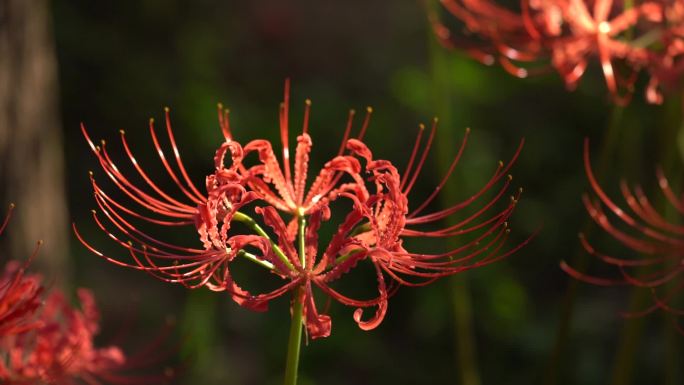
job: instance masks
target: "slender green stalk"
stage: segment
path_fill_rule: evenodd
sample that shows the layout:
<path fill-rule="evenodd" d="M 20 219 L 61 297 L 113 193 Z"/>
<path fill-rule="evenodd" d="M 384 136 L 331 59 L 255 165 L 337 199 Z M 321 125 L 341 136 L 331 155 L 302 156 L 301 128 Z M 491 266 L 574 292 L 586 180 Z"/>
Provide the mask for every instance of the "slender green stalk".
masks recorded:
<path fill-rule="evenodd" d="M 300 286 L 295 292 L 294 303 L 292 309 L 292 315 L 287 353 L 286 366 L 284 385 L 296 385 L 297 381 L 298 369 L 301 346 L 303 324 L 302 321 L 303 309 L 304 287 Z M 302 213 L 298 213 L 298 241 L 300 262 L 305 269 L 306 258 L 305 237 L 306 219 Z"/>
<path fill-rule="evenodd" d="M 681 362 L 682 341 L 678 332 L 673 322 L 673 315 L 665 313 L 663 317 L 664 327 L 663 337 L 665 341 L 664 377 L 663 382 L 664 385 L 670 385 L 681 384 L 684 373 L 682 369 Z M 679 114 L 678 118 L 679 124 L 676 135 L 678 141 L 676 153 L 673 158 L 678 158 L 678 161 L 673 161 L 672 170 L 664 170 L 670 175 L 675 175 L 669 180 L 672 186 L 678 186 L 680 191 L 684 183 L 684 174 L 681 168 L 674 165 L 681 165 L 684 160 L 684 94 L 681 94 L 679 102 Z M 675 220 L 680 215 L 672 206 L 668 206 L 669 211 L 665 213 L 666 218 Z M 670 288 L 677 283 L 672 282 Z M 678 172 L 673 170 L 679 170 Z"/>
<path fill-rule="evenodd" d="M 633 375 L 635 368 L 636 357 L 644 327 L 644 318 L 627 320 L 621 335 L 620 342 L 614 360 L 611 385 L 627 385 L 633 383 Z M 660 149 L 659 163 L 667 170 L 671 169 L 677 157 L 677 149 L 672 144 L 681 126 L 681 100 L 674 101 L 669 100 L 665 108 L 665 118 L 662 123 L 659 147 Z M 648 305 L 650 296 L 647 291 L 639 287 L 633 287 L 630 301 L 630 309 L 636 311 L 642 310 Z M 661 195 L 656 195 L 655 205 L 668 217 L 668 205 L 665 198 Z M 664 359 L 665 378 L 677 376 L 673 373 L 668 373 L 672 368 L 667 365 L 668 360 Z M 676 345 L 672 342 L 667 344 L 666 349 L 676 351 Z M 678 183 L 679 174 L 677 178 L 669 180 L 672 186 Z M 669 352 L 665 351 L 664 356 Z"/>
<path fill-rule="evenodd" d="M 550 361 L 546 369 L 543 382 L 544 385 L 553 385 L 557 384 L 560 376 L 561 368 L 561 364 L 565 361 L 563 357 L 565 353 L 570 332 L 570 328 L 573 317 L 578 288 L 580 284 L 577 280 L 570 280 L 561 307 L 560 314 L 560 318 Z M 595 174 L 599 180 L 606 173 L 614 153 L 617 148 L 617 140 L 621 121 L 624 114 L 624 109 L 619 106 L 614 106 L 607 129 L 605 132 L 601 149 L 598 153 L 598 163 Z M 587 270 L 590 260 L 588 253 L 580 246 L 573 260 L 573 265 L 578 271 L 583 272 Z M 587 235 L 593 227 L 590 226 L 591 220 L 587 219 L 582 227 L 582 233 Z"/>
<path fill-rule="evenodd" d="M 632 383 L 633 375 L 635 368 L 635 355 L 639 347 L 640 338 L 643 332 L 645 319 L 642 317 L 638 317 L 626 320 L 623 328 L 615 355 L 613 363 L 612 377 L 610 383 L 612 385 L 626 385 Z M 648 292 L 643 289 L 638 287 L 633 289 L 630 298 L 629 309 L 640 310 L 644 308 L 649 298 Z"/>
<path fill-rule="evenodd" d="M 477 361 L 476 344 L 474 339 L 475 335 L 472 324 L 473 316 L 469 283 L 465 275 L 458 275 L 458 277 L 452 277 L 449 287 L 453 312 L 455 333 L 455 345 L 458 367 L 458 382 L 463 385 L 480 385 L 481 381 Z M 428 26 L 432 84 L 431 85 L 431 92 L 434 96 L 432 103 L 440 119 L 441 127 L 440 131 L 443 138 L 457 138 L 453 124 L 453 95 L 449 86 L 450 75 L 452 70 L 448 61 L 448 53 L 438 44 L 430 26 Z M 446 172 L 445 165 L 450 165 L 453 149 L 449 140 L 439 140 L 436 145 L 437 159 L 442 172 Z M 431 0 L 426 2 L 428 14 L 435 15 L 439 10 L 438 1 Z M 453 197 L 455 188 L 454 183 L 450 182 L 445 185 L 442 197 Z"/>
<path fill-rule="evenodd" d="M 237 253 L 238 256 L 243 257 L 251 261 L 252 262 L 264 267 L 270 270 L 274 270 L 274 266 L 272 263 L 260 259 L 255 255 L 251 253 L 247 252 L 243 250 L 239 250 Z"/>
<path fill-rule="evenodd" d="M 473 316 L 472 312 L 471 293 L 469 289 L 469 282 L 463 277 L 451 278 L 450 285 L 455 325 L 458 337 L 456 341 L 459 361 L 461 371 L 460 376 L 462 385 L 477 385 L 481 384 L 478 368 L 472 322 Z"/>
<path fill-rule="evenodd" d="M 295 295 L 294 304 L 292 308 L 292 317 L 289 335 L 289 339 L 287 353 L 286 367 L 284 385 L 296 385 L 302 336 L 302 319 L 303 305 L 302 301 L 304 288 L 300 286 L 297 290 Z"/>
<path fill-rule="evenodd" d="M 247 215 L 239 211 L 234 213 L 233 219 L 240 222 L 244 224 L 254 231 L 259 235 L 269 240 L 274 251 L 276 255 L 289 269 L 294 271 L 296 269 L 294 267 L 280 247 L 275 243 L 271 239 L 269 235 L 263 229 L 254 219 Z"/>

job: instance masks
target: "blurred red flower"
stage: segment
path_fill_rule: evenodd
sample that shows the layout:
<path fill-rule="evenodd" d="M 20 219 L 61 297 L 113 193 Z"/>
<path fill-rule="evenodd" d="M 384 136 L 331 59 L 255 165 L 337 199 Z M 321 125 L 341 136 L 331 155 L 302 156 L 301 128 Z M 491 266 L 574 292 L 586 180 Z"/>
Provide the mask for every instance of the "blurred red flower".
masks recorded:
<path fill-rule="evenodd" d="M 39 326 L 40 324 L 36 319 L 35 315 L 36 311 L 41 305 L 41 301 L 40 297 L 43 291 L 40 280 L 37 276 L 30 275 L 26 275 L 25 271 L 29 264 L 31 259 L 37 252 L 38 246 L 33 255 L 26 263 L 22 265 L 16 262 L 11 262 L 6 265 L 5 270 L 0 277 L 0 337 L 21 333 Z M 15 205 L 10 205 L 9 211 L 0 227 L 0 234 L 2 234 L 9 221 Z"/>
<path fill-rule="evenodd" d="M 77 293 L 80 301 L 80 309 L 72 306 L 62 293 L 54 288 L 46 290 L 41 276 L 34 274 L 26 275 L 26 269 L 37 252 L 38 247 L 26 263 L 20 264 L 13 261 L 7 264 L 4 272 L 0 277 L 0 352 L 0 382 L 7 385 L 65 384 L 141 384 L 160 383 L 168 379 L 168 375 L 126 375 L 124 371 L 141 367 L 151 362 L 150 357 L 126 356 L 121 349 L 115 346 L 99 348 L 94 345 L 94 339 L 99 331 L 99 315 L 92 292 L 86 289 L 79 289 Z M 7 224 L 8 217 L 0 228 L 0 234 Z"/>
<path fill-rule="evenodd" d="M 532 73 L 544 72 L 549 64 L 558 71 L 569 88 L 574 90 L 592 58 L 598 58 L 609 90 L 616 104 L 626 104 L 630 100 L 638 73 L 645 69 L 650 78 L 646 91 L 646 100 L 651 103 L 662 103 L 662 88 L 671 87 L 682 79 L 684 72 L 684 4 L 679 0 L 644 0 L 631 2 L 615 0 L 520 0 L 520 11 L 508 9 L 494 0 L 441 0 L 444 7 L 454 16 L 465 24 L 465 28 L 478 38 L 460 36 L 451 32 L 437 17 L 432 16 L 435 31 L 440 41 L 448 47 L 464 50 L 488 66 L 498 60 L 504 69 L 518 77 L 525 77 Z"/>
<path fill-rule="evenodd" d="M 679 219 L 673 220 L 658 212 L 640 186 L 631 188 L 623 181 L 620 187 L 627 209 L 623 209 L 606 194 L 597 181 L 592 171 L 589 156 L 589 143 L 585 141 L 584 159 L 587 176 L 596 198 L 585 195 L 583 201 L 589 214 L 596 224 L 622 244 L 637 253 L 638 257 L 618 256 L 607 255 L 595 249 L 582 234 L 580 238 L 583 246 L 589 253 L 616 270 L 615 277 L 599 277 L 580 272 L 562 261 L 561 267 L 574 278 L 593 284 L 606 286 L 619 285 L 630 285 L 643 288 L 651 292 L 654 304 L 643 311 L 627 314 L 633 316 L 644 315 L 659 309 L 663 309 L 675 315 L 684 315 L 684 311 L 681 307 L 684 266 L 684 227 L 681 223 L 681 219 L 684 214 L 684 195 L 677 196 L 671 188 L 666 178 L 659 169 L 657 173 L 660 188 L 664 196 L 674 209 Z"/>
<path fill-rule="evenodd" d="M 206 195 L 199 193 L 184 171 L 167 118 L 167 133 L 183 178 L 182 183 L 168 164 L 151 125 L 153 142 L 168 174 L 185 196 L 185 203 L 160 190 L 136 162 L 123 135 L 123 147 L 133 167 L 147 187 L 138 187 L 122 173 L 102 147 L 95 146 L 84 130 L 84 134 L 108 176 L 124 194 L 150 213 L 139 213 L 110 197 L 92 180 L 96 200 L 109 225 L 93 215 L 99 227 L 132 257 L 131 262 L 104 257 L 118 264 L 145 271 L 167 282 L 181 283 L 191 288 L 206 286 L 211 290 L 227 292 L 239 305 L 258 311 L 265 311 L 269 301 L 291 291 L 302 307 L 309 336 L 315 338 L 329 336 L 331 327 L 330 316 L 319 314 L 314 296 L 314 287 L 343 304 L 358 308 L 353 315 L 360 328 L 368 330 L 377 326 L 386 314 L 388 297 L 401 285 L 415 285 L 408 277 L 417 277 L 422 283 L 493 262 L 519 249 L 523 244 L 501 251 L 509 230 L 507 223 L 519 196 L 512 198 L 505 208 L 483 219 L 506 192 L 511 180 L 507 173 L 520 148 L 507 166 L 502 163 L 482 190 L 460 204 L 428 214 L 420 215 L 435 199 L 454 169 L 465 146 L 465 139 L 448 173 L 431 195 L 413 211 L 408 211 L 408 196 L 424 164 L 435 133 L 433 129 L 418 160 L 422 134 L 421 130 L 404 176 L 389 161 L 374 159 L 362 140 L 369 123 L 370 107 L 357 136 L 350 140 L 354 113 L 350 112 L 339 152 L 326 162 L 307 190 L 309 156 L 312 146 L 308 125 L 311 103 L 306 100 L 302 133 L 298 136 L 293 171 L 290 164 L 289 141 L 289 82 L 287 82 L 279 113 L 282 160 L 278 160 L 269 141 L 256 139 L 243 146 L 233 139 L 227 111 L 219 107 L 219 122 L 225 141 L 216 152 L 213 173 L 206 177 Z M 378 293 L 372 299 L 356 299 L 342 293 L 335 283 L 365 259 L 374 271 Z M 235 282 L 230 266 L 239 260 L 253 261 L 280 279 L 275 289 L 257 291 L 245 289 Z M 196 231 L 203 249 L 177 246 L 143 232 L 131 219 L 137 219 L 161 226 L 162 232 L 167 226 L 186 225 Z M 452 237 L 477 234 L 460 247 L 437 254 L 411 253 L 403 249 L 403 237 Z M 422 225 L 432 227 L 487 195 L 502 180 L 501 186 L 482 207 L 459 222 L 438 230 L 418 229 Z M 337 221 L 331 224 L 336 227 L 326 247 L 319 252 L 319 227 L 332 219 L 333 210 Z M 369 320 L 362 320 L 364 308 L 377 308 Z M 82 242 L 98 255 L 105 256 L 85 241 L 77 231 Z"/>

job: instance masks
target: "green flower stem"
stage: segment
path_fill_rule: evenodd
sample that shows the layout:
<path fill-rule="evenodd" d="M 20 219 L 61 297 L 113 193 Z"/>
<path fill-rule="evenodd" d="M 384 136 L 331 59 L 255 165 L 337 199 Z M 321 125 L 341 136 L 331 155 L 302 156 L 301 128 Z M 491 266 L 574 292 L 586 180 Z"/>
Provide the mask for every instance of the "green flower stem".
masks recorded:
<path fill-rule="evenodd" d="M 285 376 L 284 385 L 296 385 L 302 336 L 302 319 L 303 305 L 302 301 L 304 288 L 300 286 L 296 292 L 294 302 L 292 309 L 292 316 L 287 353 Z"/>
<path fill-rule="evenodd" d="M 249 260 L 270 270 L 274 270 L 274 266 L 272 263 L 260 259 L 255 255 L 251 253 L 247 252 L 243 250 L 239 250 L 236 256 L 243 257 Z"/>
<path fill-rule="evenodd" d="M 482 383 L 480 376 L 473 323 L 473 312 L 470 286 L 467 276 L 459 275 L 450 278 L 449 290 L 452 308 L 454 333 L 455 338 L 454 343 L 458 372 L 455 382 L 464 385 L 478 385 Z M 447 139 L 456 138 L 458 134 L 454 131 L 455 109 L 455 95 L 451 89 L 453 68 L 446 50 L 442 48 L 433 33 L 431 25 L 427 24 L 427 29 L 429 42 L 430 70 L 431 79 L 430 86 L 430 92 L 433 96 L 431 108 L 435 109 L 440 120 L 442 137 Z M 445 167 L 451 163 L 453 151 L 450 140 L 436 141 L 437 167 L 441 174 L 447 171 Z M 454 182 L 455 178 L 445 185 L 440 198 L 445 199 L 453 197 L 457 190 Z M 438 0 L 425 1 L 429 15 L 438 15 L 441 9 Z M 446 240 L 450 246 L 460 246 L 457 240 Z M 447 208 L 450 202 L 441 202 Z M 446 221 L 447 225 L 454 223 L 450 221 Z"/>
<path fill-rule="evenodd" d="M 335 261 L 335 265 L 338 265 L 342 263 L 348 259 L 352 256 L 363 251 L 360 249 L 355 249 L 345 254 L 338 257 Z"/>
<path fill-rule="evenodd" d="M 371 230 L 371 224 L 369 223 L 364 223 L 364 224 L 356 226 L 348 236 L 352 237 L 357 235 Z"/>
<path fill-rule="evenodd" d="M 629 318 L 624 321 L 613 360 L 612 372 L 609 384 L 614 385 L 626 385 L 634 383 L 633 379 L 636 367 L 637 366 L 635 360 L 639 351 L 640 341 L 644 329 L 645 317 Z M 630 295 L 629 306 L 630 311 L 638 311 L 647 307 L 650 296 L 647 290 L 639 287 L 634 287 Z"/>
<path fill-rule="evenodd" d="M 296 385 L 302 336 L 302 323 L 304 288 L 302 284 L 296 291 L 292 308 L 292 316 L 287 353 L 286 366 L 284 385 Z M 298 213 L 298 241 L 300 262 L 305 269 L 306 257 L 306 246 L 305 239 L 306 219 L 302 213 Z"/>
<path fill-rule="evenodd" d="M 684 127 L 682 105 L 684 96 L 677 98 L 672 95 L 664 107 L 664 118 L 660 132 L 659 145 L 659 162 L 669 179 L 670 186 L 675 189 L 681 184 L 681 172 L 674 172 L 680 168 L 676 167 L 678 155 L 676 146 L 671 145 Z M 637 362 L 645 322 L 644 318 L 626 319 L 620 338 L 613 365 L 611 385 L 626 385 L 634 383 L 633 379 L 635 370 L 638 370 Z M 663 384 L 677 384 L 678 371 L 676 367 L 668 363 L 674 359 L 678 363 L 677 344 L 677 339 L 667 333 L 673 333 L 672 325 L 669 321 L 664 330 L 665 340 Z M 633 287 L 630 299 L 630 311 L 639 311 L 648 306 L 650 298 L 648 291 L 638 287 Z M 661 193 L 654 198 L 653 203 L 658 210 L 664 214 L 665 218 L 675 222 L 678 216 Z M 647 273 L 648 269 L 642 268 L 640 273 Z M 666 284 L 666 288 L 672 288 Z"/>
<path fill-rule="evenodd" d="M 246 225 L 247 226 L 259 235 L 269 240 L 274 251 L 276 255 L 292 272 L 295 268 L 282 250 L 277 244 L 272 241 L 270 237 L 258 223 L 254 219 L 247 215 L 238 211 L 233 214 L 233 219 Z"/>
<path fill-rule="evenodd" d="M 664 370 L 663 385 L 670 385 L 681 384 L 684 376 L 684 371 L 681 366 L 682 342 L 673 320 L 673 315 L 667 313 L 663 313 L 663 321 L 665 324 L 663 337 L 665 341 Z M 678 143 L 677 148 L 673 157 L 670 170 L 666 170 L 667 174 L 672 176 L 669 183 L 680 191 L 684 183 L 684 176 L 680 168 L 675 165 L 681 165 L 684 160 L 684 125 L 684 91 L 677 102 L 679 103 L 679 115 L 675 118 L 678 123 L 677 131 L 674 135 L 677 139 Z M 680 214 L 669 204 L 668 209 L 665 213 L 667 218 L 676 221 Z M 676 284 L 673 280 L 667 288 L 673 288 Z"/>
<path fill-rule="evenodd" d="M 570 331 L 575 309 L 575 303 L 577 298 L 580 281 L 570 278 L 560 310 L 560 318 L 557 329 L 554 344 L 542 383 L 546 385 L 556 385 L 562 376 L 563 364 L 567 362 L 564 356 L 570 339 Z M 595 171 L 596 178 L 600 180 L 607 174 L 612 159 L 618 147 L 618 139 L 625 108 L 615 105 L 612 110 L 607 129 L 604 132 L 601 150 L 597 153 Z M 572 265 L 580 272 L 586 271 L 591 261 L 589 254 L 581 246 L 577 249 Z M 581 231 L 585 236 L 592 232 L 592 220 L 587 217 Z"/>

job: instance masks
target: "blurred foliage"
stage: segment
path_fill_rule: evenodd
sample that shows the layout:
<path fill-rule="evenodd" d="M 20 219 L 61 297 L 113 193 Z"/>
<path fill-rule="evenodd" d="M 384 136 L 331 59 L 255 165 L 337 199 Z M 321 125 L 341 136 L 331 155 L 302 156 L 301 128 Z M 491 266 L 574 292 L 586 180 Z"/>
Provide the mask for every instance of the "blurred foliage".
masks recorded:
<path fill-rule="evenodd" d="M 162 107 L 168 104 L 184 161 L 198 186 L 211 168 L 213 154 L 221 139 L 216 116 L 216 102 L 229 106 L 236 139 L 277 138 L 277 115 L 284 77 L 293 78 L 292 126 L 300 125 L 305 97 L 313 100 L 311 127 L 314 163 L 320 164 L 337 149 L 349 107 L 361 110 L 371 104 L 375 111 L 366 141 L 377 155 L 405 165 L 419 122 L 428 122 L 437 113 L 429 55 L 429 29 L 420 1 L 276 1 L 155 0 L 98 2 L 74 0 L 53 2 L 59 64 L 71 215 L 89 239 L 99 239 L 103 248 L 108 244 L 90 224 L 91 199 L 87 171 L 94 168 L 100 180 L 105 180 L 77 127 L 83 120 L 96 139 L 102 137 L 111 142 L 110 152 L 119 154 L 118 129 L 125 129 L 140 163 L 152 170 L 159 165 L 146 129 L 149 116 L 162 120 Z M 556 76 L 523 80 L 512 78 L 499 68 L 485 67 L 457 53 L 447 53 L 449 76 L 441 79 L 452 94 L 450 127 L 438 131 L 438 141 L 457 149 L 466 127 L 474 129 L 457 173 L 455 200 L 477 191 L 501 159 L 509 159 L 521 137 L 527 142 L 513 171 L 515 185 L 526 188 L 514 219 L 510 245 L 520 242 L 541 227 L 541 233 L 523 251 L 493 266 L 468 272 L 472 295 L 474 336 L 482 384 L 539 384 L 552 348 L 567 278 L 557 266 L 561 259 L 572 260 L 579 251 L 577 233 L 587 219 L 579 197 L 587 189 L 581 157 L 582 140 L 588 136 L 597 155 L 613 110 L 596 67 L 582 82 L 580 88 L 570 94 Z M 188 361 L 183 384 L 276 384 L 281 381 L 289 322 L 288 299 L 277 300 L 265 315 L 239 308 L 225 294 L 185 290 L 109 264 L 74 244 L 75 284 L 94 288 L 109 324 L 115 324 L 135 296 L 143 322 L 153 325 L 171 314 L 181 321 L 178 333 L 184 342 L 178 353 Z M 458 377 L 449 282 L 439 282 L 428 287 L 402 290 L 391 300 L 387 318 L 377 330 L 363 333 L 350 318 L 353 310 L 332 303 L 333 332 L 329 339 L 312 341 L 302 351 L 301 384 L 450 384 Z M 616 313 L 627 306 L 626 292 L 581 285 L 568 350 L 564 356 L 562 384 L 606 384 L 622 320 Z M 620 175 L 651 186 L 657 154 L 676 142 L 667 126 L 679 125 L 682 117 L 667 113 L 667 107 L 647 106 L 637 96 L 619 121 L 618 144 L 603 185 L 616 187 Z M 650 384 L 661 375 L 664 351 L 658 316 L 651 317 L 638 349 L 634 383 Z M 434 153 L 414 195 L 426 196 L 440 179 Z M 194 234 L 177 235 L 191 241 Z"/>

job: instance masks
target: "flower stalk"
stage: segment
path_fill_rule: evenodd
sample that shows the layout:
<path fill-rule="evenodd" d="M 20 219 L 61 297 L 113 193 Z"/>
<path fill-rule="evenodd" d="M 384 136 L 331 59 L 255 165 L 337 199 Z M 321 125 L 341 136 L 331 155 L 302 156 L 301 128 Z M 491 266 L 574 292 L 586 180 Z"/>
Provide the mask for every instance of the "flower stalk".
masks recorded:
<path fill-rule="evenodd" d="M 297 381 L 298 368 L 301 345 L 303 324 L 302 320 L 303 310 L 304 287 L 300 286 L 295 292 L 293 306 L 287 353 L 284 385 L 295 385 Z M 303 213 L 299 211 L 298 216 L 298 244 L 300 260 L 303 268 L 305 268 L 306 256 L 306 245 L 305 241 L 306 219 Z"/>
<path fill-rule="evenodd" d="M 276 255 L 290 270 L 294 271 L 295 269 L 281 248 L 275 243 L 271 239 L 264 229 L 251 217 L 241 212 L 237 211 L 234 215 L 233 219 L 244 224 L 256 233 L 269 241 L 273 250 Z M 263 266 L 270 266 L 271 270 L 273 268 L 273 264 L 264 265 L 264 261 L 260 261 L 255 257 L 249 259 Z M 241 250 L 244 256 L 249 257 L 248 253 Z"/>

